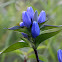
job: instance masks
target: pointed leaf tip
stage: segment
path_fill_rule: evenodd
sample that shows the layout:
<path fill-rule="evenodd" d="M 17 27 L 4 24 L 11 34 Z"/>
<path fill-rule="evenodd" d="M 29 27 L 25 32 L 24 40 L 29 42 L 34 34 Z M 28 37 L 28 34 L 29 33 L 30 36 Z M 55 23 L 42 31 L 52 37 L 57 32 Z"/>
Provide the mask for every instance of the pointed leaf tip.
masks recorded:
<path fill-rule="evenodd" d="M 59 25 L 60 26 L 48 25 L 42 25 L 40 28 L 42 31 L 45 30 L 56 28 L 62 27 Z"/>
<path fill-rule="evenodd" d="M 15 26 L 7 29 L 11 30 L 16 30 L 22 28 L 19 26 Z"/>

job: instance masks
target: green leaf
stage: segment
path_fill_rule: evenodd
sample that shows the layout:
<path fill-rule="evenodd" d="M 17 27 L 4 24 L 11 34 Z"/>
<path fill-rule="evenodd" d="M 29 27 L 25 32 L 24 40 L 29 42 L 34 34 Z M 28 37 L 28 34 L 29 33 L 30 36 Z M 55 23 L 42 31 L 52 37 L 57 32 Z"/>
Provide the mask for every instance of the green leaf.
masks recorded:
<path fill-rule="evenodd" d="M 27 28 L 20 28 L 22 29 L 13 30 L 16 31 L 26 33 L 26 34 L 31 35 L 28 30 Z"/>
<path fill-rule="evenodd" d="M 15 50 L 11 52 L 14 53 L 18 54 L 16 55 L 22 54 L 23 56 L 23 51 L 22 51 L 18 49 L 19 50 Z"/>
<path fill-rule="evenodd" d="M 48 25 L 42 25 L 40 28 L 42 31 L 50 29 L 57 28 L 61 27 L 61 24 L 60 26 Z"/>
<path fill-rule="evenodd" d="M 21 37 L 21 39 L 29 44 L 30 44 L 30 41 L 27 39 L 23 37 Z"/>
<path fill-rule="evenodd" d="M 4 50 L 2 53 L 5 53 L 13 51 L 20 48 L 29 47 L 29 44 L 23 41 L 19 41 L 19 42 L 13 44 Z"/>
<path fill-rule="evenodd" d="M 57 34 L 61 31 L 61 29 L 53 32 L 52 32 L 41 34 L 35 38 L 35 42 L 37 42 L 35 44 L 37 48 L 39 44 L 44 41 Z"/>
<path fill-rule="evenodd" d="M 27 27 L 25 27 L 15 26 L 7 29 L 10 30 L 15 30 L 13 31 L 23 32 L 30 35 L 29 30 L 28 31 Z"/>

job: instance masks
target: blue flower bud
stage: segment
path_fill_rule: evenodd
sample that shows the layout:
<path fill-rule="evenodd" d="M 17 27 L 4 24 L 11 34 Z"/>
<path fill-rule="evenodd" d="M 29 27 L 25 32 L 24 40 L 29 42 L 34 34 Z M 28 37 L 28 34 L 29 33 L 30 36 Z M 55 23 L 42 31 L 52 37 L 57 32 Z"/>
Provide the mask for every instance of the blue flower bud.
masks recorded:
<path fill-rule="evenodd" d="M 23 22 L 20 22 L 19 26 L 20 24 L 20 27 L 24 27 L 25 26 Z"/>
<path fill-rule="evenodd" d="M 22 14 L 22 19 L 24 24 L 28 29 L 30 27 L 31 23 L 31 19 L 30 19 L 28 14 L 25 10 Z"/>
<path fill-rule="evenodd" d="M 62 50 L 60 48 L 57 52 L 57 54 L 59 62 L 62 62 Z"/>
<path fill-rule="evenodd" d="M 26 38 L 28 38 L 28 35 L 25 33 L 20 33 Z"/>
<path fill-rule="evenodd" d="M 32 7 L 28 7 L 27 10 L 27 12 L 30 18 L 30 19 L 34 20 L 33 19 L 34 12 Z"/>
<path fill-rule="evenodd" d="M 36 10 L 33 17 L 33 21 L 39 22 L 38 21 L 38 14 L 37 10 Z"/>
<path fill-rule="evenodd" d="M 43 9 L 39 15 L 38 19 L 38 23 L 40 23 L 45 22 L 46 18 L 46 15 L 45 10 L 44 12 Z"/>
<path fill-rule="evenodd" d="M 32 28 L 31 29 L 32 37 L 35 38 L 40 34 L 40 29 L 38 23 L 35 21 L 33 21 Z"/>

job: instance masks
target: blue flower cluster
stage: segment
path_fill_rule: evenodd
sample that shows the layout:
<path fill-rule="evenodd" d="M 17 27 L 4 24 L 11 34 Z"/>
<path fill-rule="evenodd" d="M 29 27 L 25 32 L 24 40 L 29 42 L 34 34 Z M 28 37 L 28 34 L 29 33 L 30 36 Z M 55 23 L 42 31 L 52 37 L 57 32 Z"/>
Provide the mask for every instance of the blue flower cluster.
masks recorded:
<path fill-rule="evenodd" d="M 60 48 L 57 52 L 57 54 L 59 62 L 62 62 L 62 50 Z"/>
<path fill-rule="evenodd" d="M 39 15 L 39 17 L 37 11 L 34 12 L 32 7 L 28 7 L 26 12 L 25 10 L 22 14 L 22 18 L 23 22 L 20 23 L 20 26 L 23 27 L 31 28 L 31 33 L 33 38 L 36 38 L 40 33 L 40 31 L 39 24 L 45 22 L 46 16 L 46 15 L 45 11 L 42 10 Z"/>

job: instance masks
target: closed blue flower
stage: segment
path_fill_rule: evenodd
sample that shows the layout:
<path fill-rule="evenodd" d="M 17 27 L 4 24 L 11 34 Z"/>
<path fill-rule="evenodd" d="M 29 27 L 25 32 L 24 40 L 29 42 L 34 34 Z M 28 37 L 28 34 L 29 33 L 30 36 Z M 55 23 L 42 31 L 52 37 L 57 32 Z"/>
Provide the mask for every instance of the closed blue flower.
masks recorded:
<path fill-rule="evenodd" d="M 27 34 L 22 32 L 21 35 L 22 33 L 23 37 L 28 38 L 28 35 Z"/>
<path fill-rule="evenodd" d="M 33 19 L 34 12 L 32 7 L 28 7 L 27 10 L 27 12 L 30 18 L 30 19 L 34 20 Z"/>
<path fill-rule="evenodd" d="M 38 14 L 37 10 L 36 10 L 33 17 L 33 21 L 37 21 L 38 23 Z"/>
<path fill-rule="evenodd" d="M 32 28 L 31 29 L 32 37 L 35 38 L 40 34 L 40 29 L 38 23 L 35 21 L 33 21 Z"/>
<path fill-rule="evenodd" d="M 31 20 L 27 12 L 25 10 L 22 14 L 22 18 L 24 25 L 28 28 L 29 28 L 31 24 Z"/>
<path fill-rule="evenodd" d="M 20 22 L 19 26 L 20 24 L 20 27 L 24 27 L 25 26 L 23 22 Z"/>
<path fill-rule="evenodd" d="M 39 13 L 38 22 L 39 24 L 43 22 L 45 22 L 46 19 L 46 15 L 45 11 L 42 10 L 40 14 Z"/>
<path fill-rule="evenodd" d="M 62 62 L 62 50 L 60 48 L 57 52 L 57 54 L 59 62 Z"/>

